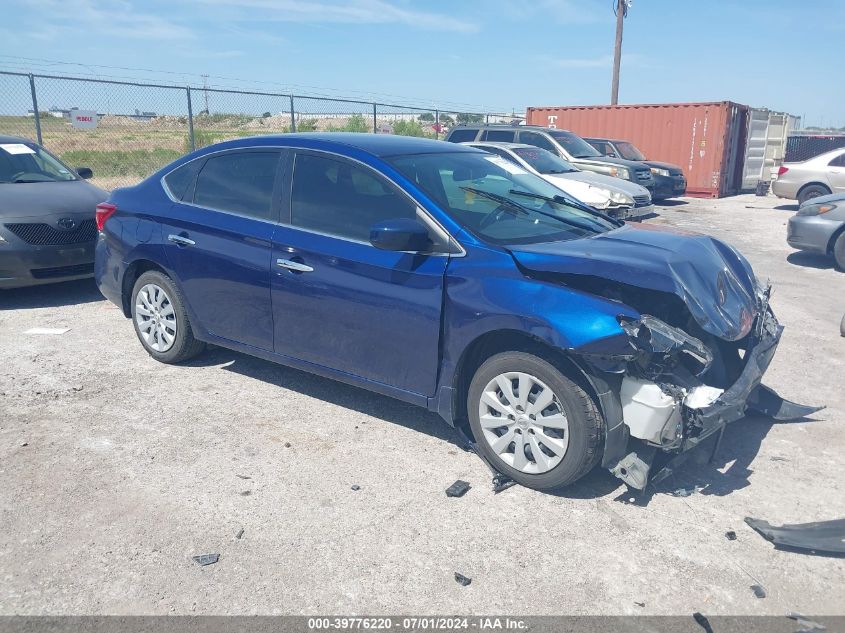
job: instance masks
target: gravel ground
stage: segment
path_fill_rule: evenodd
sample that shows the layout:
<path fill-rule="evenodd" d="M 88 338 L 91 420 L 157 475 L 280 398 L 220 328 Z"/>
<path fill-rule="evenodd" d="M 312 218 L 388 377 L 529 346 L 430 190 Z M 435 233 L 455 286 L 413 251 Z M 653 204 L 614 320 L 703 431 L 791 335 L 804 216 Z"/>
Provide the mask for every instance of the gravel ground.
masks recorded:
<path fill-rule="evenodd" d="M 619 614 L 782 614 L 791 610 L 814 614 L 845 614 L 845 560 L 778 551 L 742 523 L 747 515 L 779 524 L 845 517 L 842 416 L 845 411 L 845 340 L 838 332 L 845 306 L 845 274 L 835 272 L 825 259 L 792 252 L 785 243 L 785 222 L 795 208 L 775 199 L 742 196 L 720 200 L 683 199 L 661 209 L 653 221 L 711 233 L 736 245 L 775 286 L 773 306 L 787 330 L 766 382 L 786 397 L 829 407 L 809 420 L 784 424 L 752 417 L 730 426 L 715 464 L 690 464 L 666 486 L 707 486 L 686 499 L 659 492 L 633 505 L 619 481 L 599 469 L 561 496 L 515 487 L 494 496 L 487 470 L 478 458 L 461 450 L 458 437 L 433 414 L 381 396 L 225 350 L 215 350 L 186 366 L 164 366 L 146 356 L 129 322 L 86 281 L 3 293 L 0 301 L 0 614 L 215 614 L 414 613 Z M 474 486 L 462 499 L 447 499 L 443 490 L 458 478 Z M 31 327 L 69 327 L 61 336 L 23 334 Z M 219 563 L 200 568 L 191 556 L 219 552 Z M 453 580 L 456 570 L 473 579 L 466 588 Z M 763 585 L 769 596 L 759 600 L 749 587 Z M 737 541 L 724 538 L 727 530 L 736 530 Z"/>

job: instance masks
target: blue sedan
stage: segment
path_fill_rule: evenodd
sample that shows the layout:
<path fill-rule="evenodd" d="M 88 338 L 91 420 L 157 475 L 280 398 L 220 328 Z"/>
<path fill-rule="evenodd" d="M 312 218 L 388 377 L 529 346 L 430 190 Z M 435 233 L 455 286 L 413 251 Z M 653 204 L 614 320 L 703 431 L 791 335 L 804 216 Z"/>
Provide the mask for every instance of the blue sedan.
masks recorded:
<path fill-rule="evenodd" d="M 146 352 L 163 363 L 177 363 L 198 355 L 208 342 L 329 377 L 420 405 L 471 431 L 480 452 L 496 469 L 525 485 L 545 491 L 570 484 L 600 463 L 629 485 L 643 489 L 659 454 L 667 459 L 690 449 L 753 409 L 779 418 L 805 414 L 811 410 L 785 401 L 760 384 L 782 332 L 768 305 L 768 290 L 759 285 L 747 261 L 730 246 L 706 236 L 674 232 L 662 227 L 626 225 L 563 195 L 540 178 L 496 156 L 457 144 L 396 136 L 334 133 L 266 136 L 221 143 L 187 155 L 136 186 L 118 190 L 97 209 L 96 281 L 102 293 L 124 310 Z"/>

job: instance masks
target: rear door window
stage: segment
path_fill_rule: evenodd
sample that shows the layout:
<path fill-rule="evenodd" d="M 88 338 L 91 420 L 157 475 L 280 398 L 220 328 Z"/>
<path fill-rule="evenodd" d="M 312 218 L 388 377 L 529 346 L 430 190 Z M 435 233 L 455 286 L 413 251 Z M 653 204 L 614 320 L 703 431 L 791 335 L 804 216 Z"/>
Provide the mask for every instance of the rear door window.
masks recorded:
<path fill-rule="evenodd" d="M 514 130 L 489 130 L 485 130 L 484 134 L 481 140 L 493 142 L 514 142 L 516 134 Z"/>
<path fill-rule="evenodd" d="M 164 182 L 172 197 L 179 201 L 183 200 L 189 189 L 193 184 L 198 169 L 202 162 L 201 160 L 195 160 L 181 166 L 167 174 L 164 178 Z"/>
<path fill-rule="evenodd" d="M 841 154 L 841 155 L 835 158 L 830 161 L 829 166 L 836 167 L 845 167 L 845 154 Z"/>
<path fill-rule="evenodd" d="M 457 143 L 466 142 L 475 140 L 479 129 L 469 128 L 460 128 L 452 130 L 447 141 Z"/>
<path fill-rule="evenodd" d="M 273 193 L 279 165 L 280 153 L 275 151 L 252 151 L 248 152 L 236 152 L 213 156 L 206 161 L 197 178 L 193 199 L 194 204 L 205 207 L 264 220 L 272 219 Z"/>

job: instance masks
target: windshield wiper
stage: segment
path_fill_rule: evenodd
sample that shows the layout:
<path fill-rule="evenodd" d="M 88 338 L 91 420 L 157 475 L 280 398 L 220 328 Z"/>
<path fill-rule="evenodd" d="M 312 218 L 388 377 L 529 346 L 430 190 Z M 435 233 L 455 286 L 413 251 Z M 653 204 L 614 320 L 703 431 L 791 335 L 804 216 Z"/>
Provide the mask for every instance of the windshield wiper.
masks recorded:
<path fill-rule="evenodd" d="M 509 193 L 516 195 L 521 195 L 537 199 L 543 200 L 547 202 L 560 205 L 565 204 L 573 206 L 590 214 L 619 226 L 625 225 L 623 221 L 615 219 L 588 206 L 581 202 L 569 197 L 560 195 L 550 197 L 539 194 L 517 190 L 510 190 Z"/>

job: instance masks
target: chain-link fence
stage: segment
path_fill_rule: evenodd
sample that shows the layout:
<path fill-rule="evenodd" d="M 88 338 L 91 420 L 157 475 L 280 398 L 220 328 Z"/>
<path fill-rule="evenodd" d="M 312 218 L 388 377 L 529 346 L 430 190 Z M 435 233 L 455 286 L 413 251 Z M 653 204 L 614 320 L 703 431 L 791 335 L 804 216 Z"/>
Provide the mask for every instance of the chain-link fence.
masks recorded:
<path fill-rule="evenodd" d="M 27 138 L 38 141 L 72 167 L 90 167 L 94 172 L 94 183 L 106 189 L 134 184 L 185 153 L 220 141 L 255 135 L 310 131 L 384 133 L 442 139 L 451 127 L 464 123 L 488 122 L 492 123 L 517 122 L 523 118 L 516 115 L 461 112 L 374 102 L 188 86 L 174 86 L 59 76 L 35 75 L 0 71 L 0 134 Z"/>

